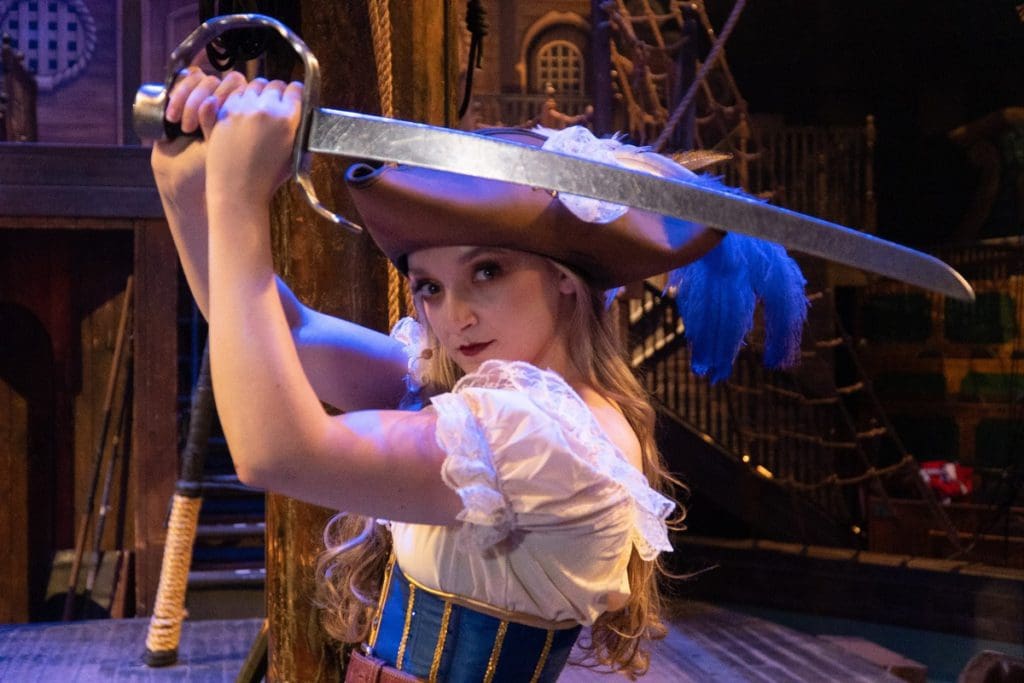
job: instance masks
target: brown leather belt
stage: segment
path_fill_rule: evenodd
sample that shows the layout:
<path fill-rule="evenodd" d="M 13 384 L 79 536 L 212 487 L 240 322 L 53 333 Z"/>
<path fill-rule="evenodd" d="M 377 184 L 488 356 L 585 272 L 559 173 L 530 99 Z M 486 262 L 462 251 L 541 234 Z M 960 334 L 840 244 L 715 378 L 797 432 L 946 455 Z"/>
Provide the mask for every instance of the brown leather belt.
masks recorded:
<path fill-rule="evenodd" d="M 364 654 L 353 649 L 346 670 L 345 683 L 421 683 L 422 679 L 390 666 L 383 661 Z"/>

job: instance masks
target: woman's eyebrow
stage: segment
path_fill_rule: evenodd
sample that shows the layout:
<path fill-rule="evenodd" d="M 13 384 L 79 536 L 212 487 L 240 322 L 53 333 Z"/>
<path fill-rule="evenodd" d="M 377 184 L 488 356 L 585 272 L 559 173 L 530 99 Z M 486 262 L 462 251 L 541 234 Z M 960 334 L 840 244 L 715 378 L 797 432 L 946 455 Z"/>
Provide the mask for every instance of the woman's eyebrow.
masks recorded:
<path fill-rule="evenodd" d="M 488 246 L 479 246 L 471 249 L 458 258 L 458 263 L 463 264 L 472 261 L 483 255 L 502 255 L 508 252 L 510 250 L 504 248 Z"/>

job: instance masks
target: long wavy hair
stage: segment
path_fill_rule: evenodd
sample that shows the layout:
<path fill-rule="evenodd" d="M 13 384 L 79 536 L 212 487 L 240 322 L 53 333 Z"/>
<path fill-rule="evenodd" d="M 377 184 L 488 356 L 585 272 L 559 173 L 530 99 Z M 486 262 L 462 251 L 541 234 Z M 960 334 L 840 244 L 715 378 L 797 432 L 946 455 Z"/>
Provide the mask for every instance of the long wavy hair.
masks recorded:
<path fill-rule="evenodd" d="M 653 489 L 670 494 L 670 485 L 686 488 L 670 474 L 663 462 L 654 438 L 654 411 L 645 392 L 625 360 L 605 304 L 604 294 L 570 269 L 552 261 L 553 265 L 573 281 L 576 301 L 565 328 L 566 337 L 573 340 L 572 362 L 582 377 L 619 408 L 640 441 L 644 472 Z M 325 548 L 317 562 L 317 602 L 321 610 L 321 623 L 330 636 L 344 643 L 357 643 L 367 639 L 378 602 L 383 575 L 391 549 L 390 533 L 372 519 L 341 513 L 331 519 L 324 530 Z M 668 574 L 657 560 L 643 561 L 633 548 L 626 570 L 631 592 L 625 607 L 602 614 L 590 628 L 590 638 L 579 643 L 586 656 L 580 665 L 612 669 L 634 678 L 647 672 L 650 658 L 648 642 L 666 637 L 667 629 L 661 618 L 661 598 L 659 576 Z M 431 373 L 419 396 L 407 397 L 405 403 L 413 406 L 422 405 L 428 397 L 451 390 L 462 373 L 429 330 Z M 685 512 L 681 505 L 676 516 L 670 520 L 670 528 L 681 528 Z"/>

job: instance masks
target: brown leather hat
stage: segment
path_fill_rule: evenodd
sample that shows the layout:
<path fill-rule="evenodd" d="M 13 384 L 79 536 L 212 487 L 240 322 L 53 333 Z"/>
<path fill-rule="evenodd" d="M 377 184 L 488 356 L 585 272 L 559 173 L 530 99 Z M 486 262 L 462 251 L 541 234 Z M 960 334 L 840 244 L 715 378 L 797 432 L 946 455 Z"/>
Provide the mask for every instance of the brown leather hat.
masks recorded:
<path fill-rule="evenodd" d="M 723 233 L 695 224 L 632 208 L 608 223 L 581 219 L 568 204 L 550 191 L 475 177 L 406 166 L 385 166 L 378 168 L 358 163 L 347 170 L 346 181 L 366 229 L 387 257 L 404 273 L 407 255 L 423 248 L 466 245 L 511 248 L 546 256 L 575 269 L 599 287 L 610 288 L 676 269 L 703 256 L 720 242 Z M 667 176 L 685 175 L 690 172 L 657 154 L 626 145 L 613 146 L 614 161 L 630 168 Z M 540 147 L 547 137 L 524 129 L 494 129 L 480 133 Z"/>

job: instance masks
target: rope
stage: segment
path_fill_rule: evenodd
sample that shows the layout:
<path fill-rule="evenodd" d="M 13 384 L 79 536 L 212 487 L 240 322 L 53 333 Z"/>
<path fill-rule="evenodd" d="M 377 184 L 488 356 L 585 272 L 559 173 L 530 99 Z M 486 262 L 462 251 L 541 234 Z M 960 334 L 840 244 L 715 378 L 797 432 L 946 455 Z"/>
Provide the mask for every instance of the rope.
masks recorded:
<path fill-rule="evenodd" d="M 147 653 L 176 652 L 180 641 L 181 624 L 185 616 L 184 604 L 193 545 L 202 499 L 174 494 L 168 527 L 167 544 L 164 550 L 160 575 L 161 579 L 146 641 Z"/>
<path fill-rule="evenodd" d="M 392 63 L 392 42 L 390 12 L 388 0 L 369 0 L 370 23 L 374 48 L 375 62 L 381 105 L 381 115 L 390 118 L 394 116 Z"/>
<path fill-rule="evenodd" d="M 392 51 L 392 41 L 390 11 L 388 0 L 370 0 L 369 5 L 370 22 L 381 107 L 381 115 L 390 118 L 394 118 Z M 388 266 L 387 301 L 389 329 L 395 325 L 402 316 L 402 276 L 389 261 Z"/>
<path fill-rule="evenodd" d="M 653 145 L 655 151 L 662 152 L 685 113 L 689 108 L 701 84 L 707 77 L 722 51 L 746 4 L 746 0 L 737 0 L 721 32 L 695 78 L 684 97 L 673 112 L 666 125 Z"/>
<path fill-rule="evenodd" d="M 462 103 L 459 108 L 457 117 L 461 120 L 465 115 L 469 107 L 472 91 L 474 69 L 482 67 L 482 55 L 483 39 L 487 34 L 486 12 L 479 0 L 468 0 L 466 14 L 466 26 L 471 35 L 471 39 L 467 64 L 465 87 Z"/>

